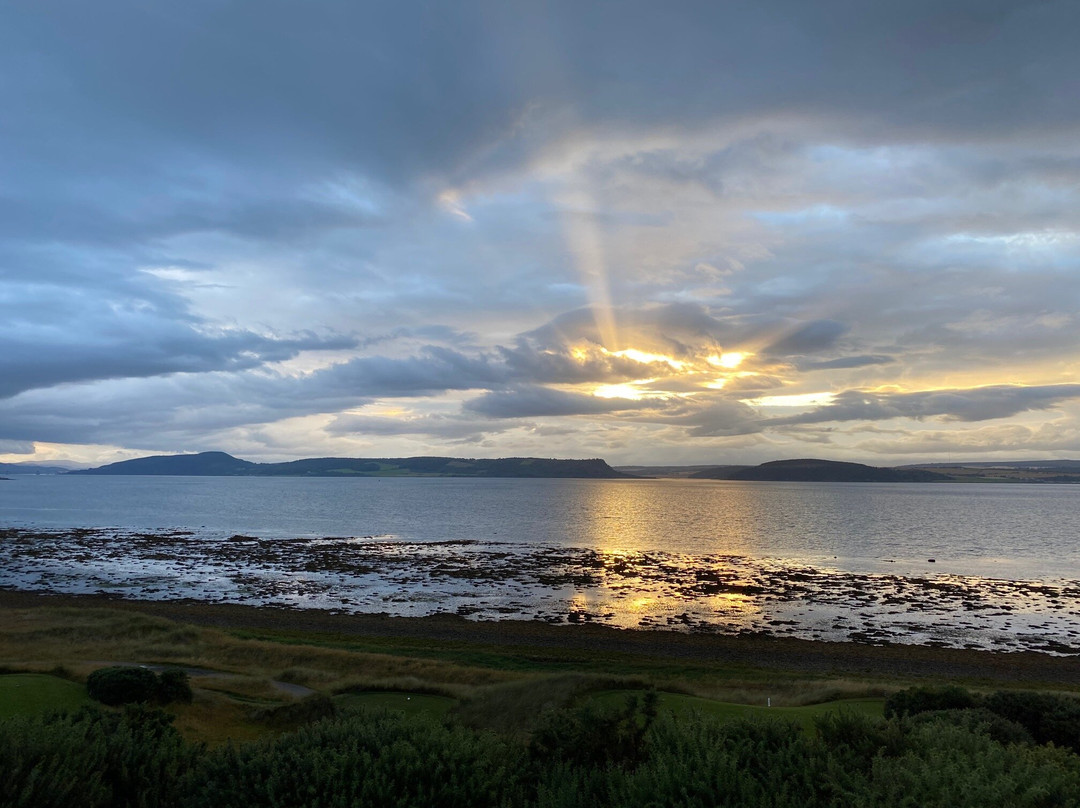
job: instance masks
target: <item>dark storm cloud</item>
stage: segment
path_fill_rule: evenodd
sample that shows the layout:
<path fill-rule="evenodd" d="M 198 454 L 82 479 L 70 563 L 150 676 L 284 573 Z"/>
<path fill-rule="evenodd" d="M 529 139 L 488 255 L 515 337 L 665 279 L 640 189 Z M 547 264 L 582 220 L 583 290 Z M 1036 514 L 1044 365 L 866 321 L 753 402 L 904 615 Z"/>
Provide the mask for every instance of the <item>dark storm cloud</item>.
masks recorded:
<path fill-rule="evenodd" d="M 77 232 L 115 229 L 103 219 L 116 201 L 168 210 L 177 229 L 215 225 L 273 234 L 281 223 L 336 213 L 318 209 L 287 217 L 289 199 L 261 211 L 242 201 L 237 210 L 199 213 L 192 203 L 238 192 L 229 175 L 263 186 L 347 168 L 397 182 L 440 176 L 449 180 L 516 164 L 538 145 L 534 138 L 559 139 L 569 122 L 638 126 L 647 121 L 677 119 L 684 125 L 790 111 L 843 117 L 854 130 L 903 132 L 987 138 L 1018 130 L 1042 131 L 1077 121 L 1076 104 L 1062 103 L 1076 67 L 1071 38 L 1080 14 L 1071 3 L 987 2 L 878 4 L 777 2 L 737 6 L 701 2 L 677 14 L 652 2 L 530 4 L 485 2 L 360 4 L 345 2 L 224 4 L 202 0 L 172 7 L 114 0 L 102 3 L 26 4 L 5 10 L 0 42 L 6 74 L 22 77 L 5 85 L 5 151 L 21 155 L 8 190 L 23 204 L 32 188 L 45 189 L 45 205 L 61 200 L 60 219 Z M 24 228 L 52 219 L 45 206 L 27 213 Z M 131 208 L 137 233 L 147 213 Z M 571 119 L 555 115 L 573 108 Z"/>

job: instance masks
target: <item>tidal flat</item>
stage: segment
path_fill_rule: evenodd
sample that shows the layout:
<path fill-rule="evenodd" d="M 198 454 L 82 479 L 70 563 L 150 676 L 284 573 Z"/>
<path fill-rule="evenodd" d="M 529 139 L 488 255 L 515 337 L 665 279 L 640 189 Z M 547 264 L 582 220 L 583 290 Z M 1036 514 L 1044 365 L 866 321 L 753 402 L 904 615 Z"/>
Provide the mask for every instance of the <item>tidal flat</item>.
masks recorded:
<path fill-rule="evenodd" d="M 1080 581 L 1017 580 L 976 576 L 854 572 L 795 561 L 734 554 L 690 554 L 654 550 L 618 551 L 494 541 L 415 542 L 380 536 L 270 538 L 247 535 L 222 535 L 186 530 L 141 531 L 104 528 L 62 529 L 7 528 L 0 531 L 0 586 L 5 589 L 129 599 L 281 607 L 338 614 L 422 617 L 447 613 L 475 621 L 533 621 L 559 625 L 580 624 L 701 634 L 758 636 L 878 645 L 917 645 L 1072 656 L 1080 653 Z"/>

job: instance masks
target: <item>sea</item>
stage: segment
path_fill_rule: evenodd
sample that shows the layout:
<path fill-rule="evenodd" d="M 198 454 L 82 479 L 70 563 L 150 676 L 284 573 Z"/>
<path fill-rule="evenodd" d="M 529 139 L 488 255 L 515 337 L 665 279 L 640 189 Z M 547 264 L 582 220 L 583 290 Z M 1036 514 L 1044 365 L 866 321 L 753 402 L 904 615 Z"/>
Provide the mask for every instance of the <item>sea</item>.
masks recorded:
<path fill-rule="evenodd" d="M 474 620 L 526 619 L 566 625 L 600 623 L 622 628 L 773 635 L 878 644 L 902 643 L 1080 655 L 1080 486 L 1032 484 L 798 483 L 652 479 L 581 480 L 569 479 L 147 477 L 43 475 L 0 481 L 0 588 L 243 604 L 412 616 L 449 612 Z"/>

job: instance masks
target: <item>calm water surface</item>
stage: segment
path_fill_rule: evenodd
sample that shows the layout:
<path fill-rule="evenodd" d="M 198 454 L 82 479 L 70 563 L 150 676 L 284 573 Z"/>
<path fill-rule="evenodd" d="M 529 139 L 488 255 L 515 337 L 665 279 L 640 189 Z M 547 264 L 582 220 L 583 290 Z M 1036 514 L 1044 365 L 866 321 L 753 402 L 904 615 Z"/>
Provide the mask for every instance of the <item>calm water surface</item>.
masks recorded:
<path fill-rule="evenodd" d="M 862 570 L 896 571 L 885 562 L 928 570 L 1024 577 L 1080 577 L 1080 489 L 1064 486 L 993 484 L 890 484 L 744 483 L 723 481 L 412 478 L 258 478 L 41 476 L 21 478 L 0 484 L 0 525 L 57 528 L 110 527 L 152 531 L 182 529 L 208 535 L 250 534 L 269 538 L 375 536 L 417 542 L 472 540 L 624 550 L 656 550 L 693 554 L 718 553 L 799 559 L 809 562 L 838 561 Z M 926 568 L 926 559 L 935 558 L 937 567 Z"/>
<path fill-rule="evenodd" d="M 118 591 L 140 597 L 188 597 L 412 614 L 449 610 L 480 617 L 528 616 L 555 621 L 593 620 L 628 626 L 761 630 L 812 636 L 989 646 L 1028 647 L 1046 640 L 1070 645 L 1080 636 L 1080 489 L 1068 486 L 1012 485 L 750 483 L 678 480 L 554 480 L 419 478 L 252 478 L 40 476 L 0 482 L 0 526 L 17 529 L 0 544 L 0 585 L 79 591 Z M 76 537 L 75 528 L 101 529 Z"/>

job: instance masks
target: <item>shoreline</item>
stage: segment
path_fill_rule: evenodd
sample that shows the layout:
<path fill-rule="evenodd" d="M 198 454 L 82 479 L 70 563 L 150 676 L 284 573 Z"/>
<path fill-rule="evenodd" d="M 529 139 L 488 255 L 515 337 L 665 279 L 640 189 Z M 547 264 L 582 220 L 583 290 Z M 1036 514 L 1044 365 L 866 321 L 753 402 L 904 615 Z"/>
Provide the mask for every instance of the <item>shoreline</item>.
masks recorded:
<path fill-rule="evenodd" d="M 551 625 L 539 620 L 471 620 L 445 613 L 424 617 L 399 617 L 382 614 L 349 614 L 310 609 L 206 603 L 189 600 L 132 600 L 109 595 L 66 595 L 47 592 L 0 589 L 0 609 L 13 611 L 53 608 L 100 608 L 134 612 L 227 631 L 286 633 L 300 644 L 328 636 L 343 639 L 393 640 L 432 645 L 462 645 L 544 656 L 546 652 L 560 657 L 603 653 L 643 659 L 661 660 L 822 676 L 861 676 L 891 679 L 958 679 L 995 684 L 1080 688 L 1080 660 L 1032 651 L 1007 652 L 897 644 L 879 645 L 755 635 L 694 634 L 657 629 L 639 630 L 593 624 Z"/>
<path fill-rule="evenodd" d="M 604 625 L 618 628 L 696 634 L 772 636 L 837 643 L 919 646 L 1012 652 L 1029 651 L 1080 657 L 1080 580 L 1045 581 L 964 575 L 944 570 L 864 572 L 790 559 L 773 559 L 734 554 L 691 554 L 660 550 L 603 551 L 594 547 L 539 545 L 492 540 L 402 541 L 379 536 L 270 538 L 248 535 L 201 535 L 191 530 L 140 531 L 96 528 L 52 529 L 2 528 L 0 534 L 0 588 L 74 595 L 103 595 L 135 600 L 225 604 L 418 618 L 447 612 L 478 621 Z"/>

